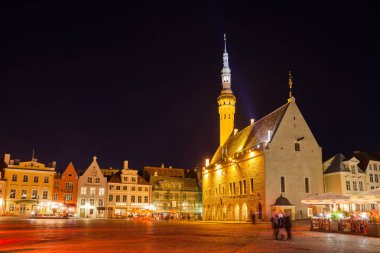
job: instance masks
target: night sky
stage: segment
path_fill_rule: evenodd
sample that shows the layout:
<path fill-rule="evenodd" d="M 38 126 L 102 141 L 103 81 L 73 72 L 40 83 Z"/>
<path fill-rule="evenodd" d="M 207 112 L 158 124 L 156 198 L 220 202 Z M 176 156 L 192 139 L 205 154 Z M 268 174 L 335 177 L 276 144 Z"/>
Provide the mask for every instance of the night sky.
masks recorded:
<path fill-rule="evenodd" d="M 181 1 L 176 4 L 159 1 L 155 4 L 133 5 L 127 1 L 116 4 L 97 3 L 74 5 L 65 2 L 50 4 L 35 1 L 31 3 L 13 1 L 0 6 L 1 31 L 0 86 L 2 120 L 0 127 L 0 154 L 11 153 L 13 158 L 30 161 L 33 148 L 40 162 L 46 163 L 56 160 L 60 171 L 72 160 L 78 170 L 86 169 L 95 154 L 101 167 L 121 167 L 123 160 L 129 160 L 130 167 L 141 170 L 145 165 L 158 166 L 162 163 L 181 168 L 191 168 L 202 163 L 206 157 L 211 157 L 219 143 L 219 126 L 216 100 L 221 90 L 220 72 L 222 67 L 223 33 L 227 33 L 227 46 L 232 74 L 232 88 L 237 98 L 236 127 L 240 129 L 248 125 L 250 118 L 259 119 L 285 103 L 288 95 L 287 77 L 289 68 L 294 74 L 294 96 L 299 107 L 323 151 L 324 159 L 338 152 L 358 150 L 372 151 L 379 150 L 380 74 L 380 12 L 374 1 L 316 1 L 315 5 L 294 0 L 279 4 L 273 1 L 248 5 L 217 1 L 188 5 Z"/>

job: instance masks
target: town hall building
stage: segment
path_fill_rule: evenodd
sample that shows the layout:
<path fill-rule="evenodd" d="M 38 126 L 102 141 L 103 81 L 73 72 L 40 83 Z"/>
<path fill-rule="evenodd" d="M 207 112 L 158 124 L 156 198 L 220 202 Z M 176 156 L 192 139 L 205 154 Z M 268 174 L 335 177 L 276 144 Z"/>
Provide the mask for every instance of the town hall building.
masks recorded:
<path fill-rule="evenodd" d="M 293 219 L 305 218 L 313 210 L 308 210 L 308 206 L 301 203 L 301 200 L 313 195 L 323 192 L 322 151 L 301 113 L 291 92 L 293 76 L 289 75 L 289 83 L 290 89 L 288 102 L 257 121 L 251 120 L 251 124 L 240 131 L 234 130 L 234 117 L 237 99 L 231 88 L 231 72 L 229 65 L 225 38 L 225 49 L 223 54 L 222 85 L 222 91 L 217 100 L 219 108 L 220 134 L 220 144 L 210 162 L 202 171 L 203 211 L 203 220 L 224 221 L 248 221 L 255 214 L 256 219 L 269 220 L 273 211 L 278 209 L 281 204 L 281 210 L 291 213 Z"/>

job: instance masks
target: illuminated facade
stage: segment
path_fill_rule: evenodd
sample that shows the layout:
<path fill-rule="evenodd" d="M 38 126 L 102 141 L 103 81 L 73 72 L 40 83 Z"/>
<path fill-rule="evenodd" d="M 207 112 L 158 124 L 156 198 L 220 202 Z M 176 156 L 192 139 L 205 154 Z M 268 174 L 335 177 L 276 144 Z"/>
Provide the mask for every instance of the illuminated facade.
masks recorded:
<path fill-rule="evenodd" d="M 149 182 L 152 186 L 152 200 L 155 212 L 158 217 L 163 218 L 168 215 L 169 215 L 177 219 L 199 219 L 201 214 L 202 206 L 201 191 L 197 181 L 196 172 L 189 170 L 174 168 L 166 168 L 162 167 L 144 167 L 143 175 Z"/>
<path fill-rule="evenodd" d="M 124 168 L 116 173 L 113 173 L 108 182 L 108 186 L 107 217 L 111 218 L 120 217 L 124 218 L 139 215 L 151 214 L 151 192 L 152 187 L 139 175 L 137 170 L 129 169 L 128 166 L 128 161 L 124 161 Z"/>
<path fill-rule="evenodd" d="M 31 160 L 33 161 L 21 162 L 10 160 L 10 155 L 6 154 L 5 157 L 6 168 L 4 169 L 5 173 L 4 177 L 7 182 L 7 186 L 5 196 L 5 206 L 6 210 L 5 213 L 9 215 L 29 215 L 34 214 L 49 215 L 54 214 L 55 210 L 52 205 L 53 189 L 53 184 L 55 171 L 55 167 L 48 167 L 41 163 L 38 163 L 36 158 Z"/>
<path fill-rule="evenodd" d="M 73 214 L 76 213 L 76 209 L 78 190 L 78 176 L 73 163 L 70 163 L 62 174 L 56 174 L 54 178 L 53 199 L 54 202 L 62 203 L 66 207 L 69 214 Z"/>
<path fill-rule="evenodd" d="M 97 158 L 95 155 L 92 162 L 85 172 L 79 178 L 78 183 L 78 187 L 77 208 L 78 216 L 82 218 L 105 218 L 106 200 L 107 192 L 107 178 L 103 176 L 100 168 L 97 162 Z"/>
<path fill-rule="evenodd" d="M 203 169 L 202 176 L 203 219 L 218 221 L 230 220 L 239 221 L 246 221 L 251 219 L 251 215 L 255 214 L 258 219 L 268 220 L 272 212 L 272 206 L 281 194 L 285 197 L 294 205 L 294 209 L 286 210 L 292 213 L 292 217 L 302 218 L 307 216 L 307 205 L 303 204 L 301 200 L 318 193 L 323 193 L 322 154 L 319 146 L 297 106 L 291 93 L 287 103 L 259 120 L 255 121 L 240 131 L 233 132 L 233 122 L 224 123 L 223 120 L 233 120 L 236 99 L 232 94 L 229 69 L 226 63 L 226 50 L 223 55 L 224 63 L 222 73 L 222 92 L 218 99 L 219 113 L 223 110 L 222 106 L 229 106 L 229 111 L 223 111 L 223 115 L 219 115 L 220 119 L 220 144 L 209 165 Z M 226 94 L 230 97 L 225 103 L 222 99 Z M 291 76 L 288 85 L 292 85 Z"/>

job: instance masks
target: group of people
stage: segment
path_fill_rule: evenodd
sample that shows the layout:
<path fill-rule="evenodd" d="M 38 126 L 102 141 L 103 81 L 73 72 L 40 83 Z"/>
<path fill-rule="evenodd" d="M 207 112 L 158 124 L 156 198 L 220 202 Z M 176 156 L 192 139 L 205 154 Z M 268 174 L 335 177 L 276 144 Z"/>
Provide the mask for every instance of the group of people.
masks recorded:
<path fill-rule="evenodd" d="M 274 212 L 272 215 L 271 220 L 273 231 L 273 237 L 275 240 L 279 240 L 279 235 L 281 240 L 285 240 L 284 230 L 285 228 L 287 235 L 287 240 L 291 240 L 291 235 L 292 219 L 289 213 L 284 213 L 280 211 L 281 212 Z"/>

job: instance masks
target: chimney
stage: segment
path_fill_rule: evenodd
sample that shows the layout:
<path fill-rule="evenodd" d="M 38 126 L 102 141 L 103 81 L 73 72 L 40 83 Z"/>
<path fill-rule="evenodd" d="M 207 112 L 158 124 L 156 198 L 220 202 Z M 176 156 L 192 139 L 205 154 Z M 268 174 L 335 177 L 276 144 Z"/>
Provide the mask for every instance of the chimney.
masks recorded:
<path fill-rule="evenodd" d="M 124 160 L 123 165 L 123 169 L 127 170 L 128 168 L 128 160 Z"/>
<path fill-rule="evenodd" d="M 234 130 L 234 134 L 235 136 L 238 131 L 238 129 L 236 127 Z"/>
<path fill-rule="evenodd" d="M 10 165 L 14 165 L 14 160 L 10 160 L 9 166 Z"/>
<path fill-rule="evenodd" d="M 52 168 L 56 168 L 56 161 L 53 161 L 52 164 Z"/>
<path fill-rule="evenodd" d="M 250 124 L 253 125 L 255 120 L 253 118 L 251 119 L 250 120 Z"/>
<path fill-rule="evenodd" d="M 4 161 L 6 165 L 9 165 L 10 163 L 10 159 L 11 155 L 9 154 L 5 154 L 4 157 Z"/>
<path fill-rule="evenodd" d="M 19 164 L 21 160 L 19 159 L 15 159 L 14 162 L 15 165 L 19 165 Z"/>

